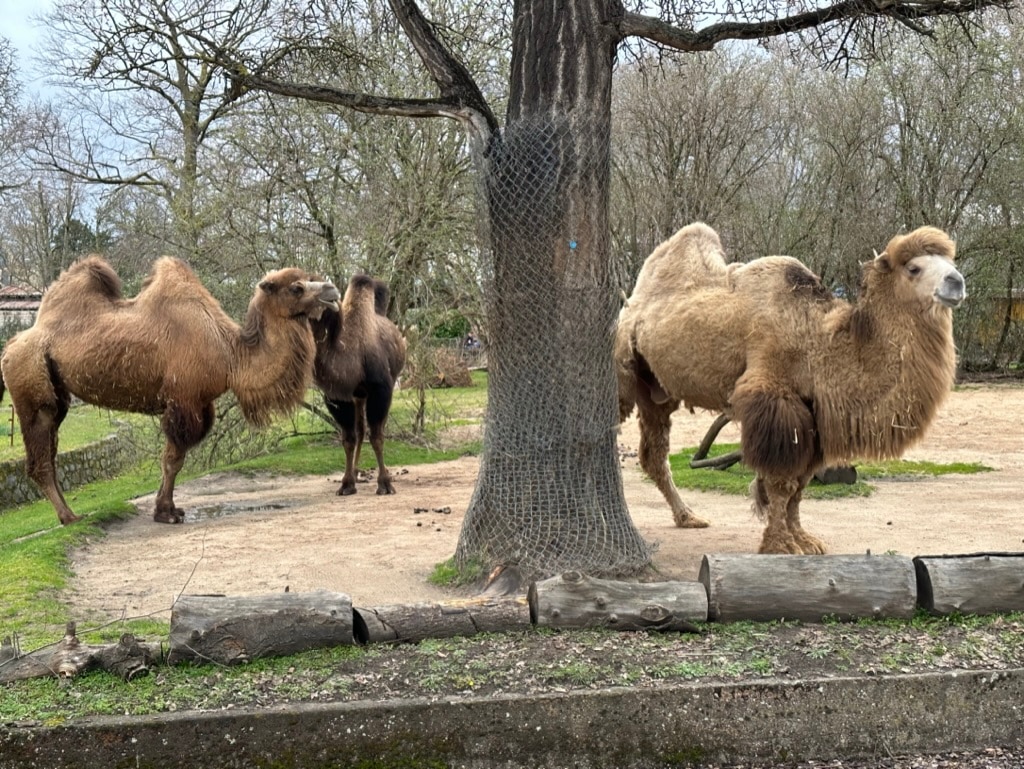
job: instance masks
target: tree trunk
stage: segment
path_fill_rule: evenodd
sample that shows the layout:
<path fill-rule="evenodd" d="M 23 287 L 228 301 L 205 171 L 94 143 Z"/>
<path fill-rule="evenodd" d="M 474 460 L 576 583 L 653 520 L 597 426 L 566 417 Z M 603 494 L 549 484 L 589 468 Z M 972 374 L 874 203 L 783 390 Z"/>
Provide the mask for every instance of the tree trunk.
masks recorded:
<path fill-rule="evenodd" d="M 704 555 L 698 578 L 708 591 L 708 620 L 723 622 L 750 620 L 767 621 L 784 619 L 818 623 L 827 618 L 846 620 L 861 618 L 911 618 L 916 610 L 917 586 L 913 562 L 909 557 L 894 555 L 747 555 Z"/>
<path fill-rule="evenodd" d="M 596 579 L 577 572 L 568 572 L 559 576 L 533 583 L 528 594 L 531 617 L 538 626 L 560 628 L 588 628 L 599 627 L 625 631 L 644 630 L 700 632 L 694 623 L 707 621 L 708 598 L 704 586 L 698 582 L 631 583 Z"/>
<path fill-rule="evenodd" d="M 180 596 L 172 608 L 168 665 L 186 661 L 211 662 L 228 665 L 243 663 L 259 658 L 294 654 L 306 650 L 354 644 L 351 600 L 347 595 L 321 590 L 305 593 L 286 593 L 252 596 Z"/>
<path fill-rule="evenodd" d="M 932 613 L 942 615 L 957 613 L 966 614 L 986 614 L 1024 611 L 1024 553 L 982 553 L 968 555 L 920 556 L 913 558 L 917 574 L 920 606 Z"/>
<path fill-rule="evenodd" d="M 525 0 L 516 4 L 509 113 L 504 134 L 494 137 L 483 160 L 491 266 L 485 281 L 489 346 L 489 405 L 479 478 L 465 518 L 456 555 L 457 563 L 516 564 L 529 577 L 573 570 L 604 576 L 636 574 L 649 564 L 651 552 L 631 522 L 624 498 L 617 452 L 617 399 L 611 352 L 614 324 L 619 306 L 610 264 L 608 216 L 611 80 L 616 39 L 612 21 L 622 6 L 608 0 L 590 0 L 569 4 Z"/>
<path fill-rule="evenodd" d="M 359 644 L 391 642 L 413 642 L 421 640 L 475 635 L 481 633 L 494 633 L 520 631 L 532 628 L 529 606 L 524 596 L 479 596 L 469 599 L 430 604 L 394 605 L 369 608 L 354 608 L 354 637 Z"/>
<path fill-rule="evenodd" d="M 67 625 L 66 635 L 58 643 L 24 655 L 20 654 L 14 642 L 6 637 L 0 647 L 0 684 L 37 677 L 53 677 L 67 679 L 89 670 L 99 668 L 115 674 L 127 681 L 148 673 L 153 663 L 160 655 L 159 645 L 140 643 L 132 634 L 124 634 L 118 643 L 101 646 L 84 645 L 76 635 L 75 622 Z"/>

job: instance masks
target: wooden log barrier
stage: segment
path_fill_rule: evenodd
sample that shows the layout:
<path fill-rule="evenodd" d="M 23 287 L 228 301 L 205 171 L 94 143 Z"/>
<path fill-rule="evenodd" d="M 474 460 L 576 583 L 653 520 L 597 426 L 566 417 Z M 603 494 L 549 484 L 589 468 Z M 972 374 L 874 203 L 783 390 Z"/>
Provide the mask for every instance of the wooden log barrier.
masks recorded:
<path fill-rule="evenodd" d="M 311 649 L 353 644 L 351 599 L 346 595 L 322 590 L 305 593 L 285 593 L 243 597 L 187 595 L 179 597 L 172 608 L 168 661 L 169 665 L 184 661 L 214 662 L 229 665 L 263 657 L 288 655 Z"/>
<path fill-rule="evenodd" d="M 570 571 L 558 576 L 532 583 L 528 593 L 531 616 L 535 625 L 559 628 L 583 628 L 602 627 L 623 630 L 649 630 L 694 632 L 699 629 L 692 623 L 707 621 L 707 594 L 701 583 L 680 581 L 653 583 L 639 583 L 612 581 L 589 577 L 577 571 Z"/>
<path fill-rule="evenodd" d="M 724 622 L 743 620 L 765 621 L 783 619 L 817 622 L 827 618 L 846 620 L 861 618 L 911 618 L 916 610 L 917 586 L 914 565 L 910 557 L 895 555 L 770 555 L 738 554 L 704 555 L 698 578 L 707 590 L 709 620 Z"/>
<path fill-rule="evenodd" d="M 147 674 L 154 661 L 160 657 L 159 645 L 142 643 L 129 633 L 122 635 L 119 643 L 104 645 L 90 645 L 82 643 L 77 636 L 75 622 L 67 624 L 66 634 L 59 642 L 25 654 L 21 653 L 14 641 L 6 638 L 0 646 L 0 683 L 39 677 L 71 678 L 82 672 L 98 668 L 115 674 L 127 681 Z"/>
<path fill-rule="evenodd" d="M 919 604 L 928 611 L 940 615 L 956 613 L 973 614 L 1024 611 L 1024 553 L 979 553 L 963 555 L 919 556 L 913 559 L 917 575 Z"/>
<path fill-rule="evenodd" d="M 484 632 L 504 632 L 528 629 L 531 625 L 529 609 L 525 596 L 495 596 L 483 595 L 472 598 L 429 604 L 394 605 L 354 609 L 354 636 L 357 643 L 413 642 L 431 638 L 442 638 L 473 635 Z"/>

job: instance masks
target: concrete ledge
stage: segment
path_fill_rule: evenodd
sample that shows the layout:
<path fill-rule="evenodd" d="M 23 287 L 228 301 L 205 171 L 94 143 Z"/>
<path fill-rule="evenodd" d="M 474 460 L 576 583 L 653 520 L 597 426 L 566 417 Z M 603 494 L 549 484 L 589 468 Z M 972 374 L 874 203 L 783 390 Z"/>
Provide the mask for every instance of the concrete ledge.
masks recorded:
<path fill-rule="evenodd" d="M 312 704 L 138 717 L 89 718 L 61 726 L 5 726 L 0 729 L 0 768 L 131 767 L 169 769 L 201 766 L 205 769 L 266 767 L 275 769 L 359 766 L 442 767 L 663 767 L 706 761 L 846 758 L 1024 745 L 1024 669 L 821 680 L 797 682 L 771 681 L 722 685 L 694 684 L 641 689 L 621 688 L 536 696 L 477 697 Z"/>

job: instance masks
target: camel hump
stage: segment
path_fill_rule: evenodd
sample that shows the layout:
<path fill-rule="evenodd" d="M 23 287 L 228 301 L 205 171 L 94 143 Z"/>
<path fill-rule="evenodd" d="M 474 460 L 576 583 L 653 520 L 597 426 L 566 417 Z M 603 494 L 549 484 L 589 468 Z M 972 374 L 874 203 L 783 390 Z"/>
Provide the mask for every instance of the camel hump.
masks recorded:
<path fill-rule="evenodd" d="M 942 256 L 951 260 L 955 258 L 955 244 L 949 236 L 942 230 L 931 226 L 923 226 L 905 235 L 897 235 L 890 240 L 884 252 L 896 265 L 903 265 L 917 256 L 928 255 Z"/>
<path fill-rule="evenodd" d="M 199 283 L 198 279 L 193 271 L 186 262 L 177 257 L 169 256 L 161 256 L 154 263 L 149 274 L 144 281 L 142 286 L 143 290 L 154 283 L 163 282 L 192 282 Z"/>
<path fill-rule="evenodd" d="M 122 284 L 120 278 L 108 262 L 100 256 L 94 254 L 85 257 L 74 264 L 65 274 L 67 280 L 80 275 L 86 280 L 89 286 L 106 298 L 112 300 L 120 299 L 122 295 Z M 64 282 L 65 276 L 61 277 L 60 282 Z"/>
<path fill-rule="evenodd" d="M 374 280 L 374 300 L 375 310 L 378 315 L 386 316 L 389 299 L 389 289 L 386 283 L 380 280 Z"/>
<path fill-rule="evenodd" d="M 629 303 L 636 301 L 653 301 L 663 297 L 676 297 L 683 293 L 711 286 L 726 286 L 728 278 L 727 258 L 720 239 L 716 231 L 702 222 L 695 222 L 682 228 L 656 248 L 646 260 L 638 275 Z"/>
<path fill-rule="evenodd" d="M 350 279 L 344 302 L 347 306 L 362 305 L 372 298 L 373 307 L 376 314 L 386 316 L 389 299 L 389 288 L 385 282 L 364 274 L 357 274 Z"/>
<path fill-rule="evenodd" d="M 787 256 L 768 256 L 756 259 L 746 263 L 730 265 L 730 286 L 733 291 L 765 296 L 766 300 L 775 301 L 809 300 L 815 302 L 830 302 L 834 296 L 823 284 L 819 277 L 795 257 Z"/>

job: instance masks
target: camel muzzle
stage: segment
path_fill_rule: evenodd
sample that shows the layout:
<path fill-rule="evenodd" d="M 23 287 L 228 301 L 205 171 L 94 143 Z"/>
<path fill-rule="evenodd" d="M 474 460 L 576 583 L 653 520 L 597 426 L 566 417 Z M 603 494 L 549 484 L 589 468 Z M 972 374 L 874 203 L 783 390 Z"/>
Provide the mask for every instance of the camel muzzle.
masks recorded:
<path fill-rule="evenodd" d="M 311 284 L 311 287 L 319 287 L 318 302 L 328 305 L 337 311 L 339 307 L 338 303 L 341 298 L 339 290 L 330 281 L 317 284 Z"/>
<path fill-rule="evenodd" d="M 958 271 L 954 270 L 945 276 L 935 293 L 936 298 L 944 307 L 954 308 L 958 307 L 965 299 L 967 295 L 963 276 Z"/>

